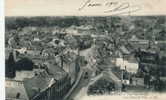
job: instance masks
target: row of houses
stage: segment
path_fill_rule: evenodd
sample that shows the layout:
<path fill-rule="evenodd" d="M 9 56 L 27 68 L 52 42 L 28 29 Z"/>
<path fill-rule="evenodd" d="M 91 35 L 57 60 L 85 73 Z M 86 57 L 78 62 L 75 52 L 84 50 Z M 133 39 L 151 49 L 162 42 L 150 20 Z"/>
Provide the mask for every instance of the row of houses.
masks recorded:
<path fill-rule="evenodd" d="M 16 70 L 15 73 L 16 73 L 14 78 L 8 78 L 6 75 L 6 100 L 11 100 L 15 99 L 22 100 L 61 100 L 63 96 L 67 93 L 70 88 L 74 83 L 76 79 L 77 74 L 79 71 L 79 60 L 74 51 L 72 54 L 72 50 L 68 52 L 64 55 L 62 60 L 62 56 L 57 56 L 53 59 L 43 60 L 40 56 L 38 57 L 35 55 L 28 56 L 24 56 L 24 57 L 28 57 L 28 59 L 31 59 L 34 64 L 32 66 L 33 69 L 31 70 L 26 70 L 23 65 L 19 65 L 24 69 Z M 13 64 L 18 61 L 20 61 L 16 59 L 13 58 L 17 58 L 16 53 L 11 53 L 12 55 L 14 54 L 14 56 L 11 56 L 12 59 L 17 61 L 13 61 Z M 10 68 L 13 68 L 14 65 L 11 65 L 10 63 Z M 7 58 L 6 56 L 6 61 L 8 61 L 8 60 L 9 55 Z M 12 89 L 17 91 L 15 91 L 11 92 Z M 21 79 L 19 76 L 16 75 L 21 75 Z M 24 50 L 25 49 L 21 50 L 24 51 Z M 13 51 L 16 52 L 16 50 Z M 59 64 L 56 63 L 59 62 Z M 12 73 L 14 71 L 13 69 Z M 26 55 L 28 54 L 23 54 Z M 19 59 L 21 60 L 22 58 Z M 37 66 L 39 67 L 34 67 Z M 17 85 L 20 84 L 22 85 Z"/>
<path fill-rule="evenodd" d="M 31 78 L 26 78 L 22 81 L 13 80 L 9 79 L 6 79 L 6 100 L 14 100 L 12 99 L 20 100 L 61 100 L 63 96 L 67 93 L 71 86 L 70 79 L 70 78 L 66 72 L 65 72 L 61 69 L 55 66 L 51 66 L 54 68 L 50 68 L 49 67 L 48 72 L 44 71 L 39 73 L 33 77 Z"/>

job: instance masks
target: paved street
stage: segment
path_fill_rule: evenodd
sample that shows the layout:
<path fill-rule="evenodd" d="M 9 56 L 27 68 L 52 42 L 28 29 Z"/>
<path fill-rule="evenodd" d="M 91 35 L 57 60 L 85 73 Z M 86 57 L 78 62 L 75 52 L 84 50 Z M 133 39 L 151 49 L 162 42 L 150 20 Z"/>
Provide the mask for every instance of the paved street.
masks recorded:
<path fill-rule="evenodd" d="M 75 83 L 68 93 L 64 98 L 64 100 L 70 100 L 74 98 L 83 87 L 87 84 L 88 84 L 88 82 L 89 80 L 84 77 L 85 75 L 86 69 L 82 69 L 82 70 L 78 76 L 78 77 Z"/>
<path fill-rule="evenodd" d="M 80 50 L 80 55 L 85 57 L 88 61 L 88 64 L 83 68 L 81 68 L 81 70 L 74 85 L 73 86 L 70 90 L 68 94 L 67 94 L 65 98 L 64 96 L 64 100 L 69 100 L 74 99 L 78 100 L 75 98 L 79 98 L 80 96 L 87 95 L 87 91 L 89 86 L 90 85 L 96 81 L 102 76 L 100 75 L 92 80 L 91 80 L 89 84 L 90 77 L 92 74 L 91 72 L 93 71 L 90 70 L 92 65 L 91 59 L 93 52 L 94 48 L 94 44 L 93 46 L 90 46 L 92 47 L 81 51 Z M 85 72 L 91 73 L 88 75 L 88 78 L 83 77 L 85 76 Z"/>
<path fill-rule="evenodd" d="M 99 75 L 95 77 L 90 79 L 87 84 L 86 84 L 79 90 L 77 94 L 74 98 L 74 100 L 81 100 L 79 99 L 85 96 L 88 96 L 87 91 L 88 93 L 88 87 L 93 84 L 103 76 L 102 72 L 100 75 L 99 73 Z"/>
<path fill-rule="evenodd" d="M 93 70 L 92 67 L 93 64 L 90 63 L 93 63 L 89 60 L 91 60 L 92 53 L 93 55 L 93 49 L 94 51 L 95 47 L 93 44 L 92 47 L 85 50 L 80 51 L 80 55 L 85 57 L 88 61 L 88 63 L 86 67 L 83 67 L 85 68 L 80 71 L 83 71 L 81 75 L 77 76 L 79 77 L 73 87 L 70 91 L 70 93 L 69 93 L 70 95 L 68 95 L 67 99 L 64 100 L 69 100 L 73 99 L 76 100 L 80 100 L 78 99 L 84 96 L 87 96 L 88 87 L 93 84 L 103 76 L 107 78 L 109 78 L 107 79 L 115 83 L 115 88 L 119 91 L 121 91 L 121 87 L 122 87 L 121 81 L 111 70 L 111 66 L 107 65 L 105 65 L 106 67 L 105 71 L 97 76 L 93 78 L 89 79 L 85 79 L 83 78 L 85 73 L 85 69 L 86 71 L 90 71 L 90 69 Z M 91 75 L 88 76 L 91 77 Z"/>

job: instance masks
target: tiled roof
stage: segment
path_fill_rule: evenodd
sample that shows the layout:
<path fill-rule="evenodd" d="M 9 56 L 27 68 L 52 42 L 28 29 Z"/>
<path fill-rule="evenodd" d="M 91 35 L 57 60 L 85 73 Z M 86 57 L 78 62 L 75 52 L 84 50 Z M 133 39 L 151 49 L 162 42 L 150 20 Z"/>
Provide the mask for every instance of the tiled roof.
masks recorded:
<path fill-rule="evenodd" d="M 124 54 L 130 54 L 130 52 L 125 46 L 121 46 L 120 49 Z"/>
<path fill-rule="evenodd" d="M 47 77 L 48 76 L 44 73 L 42 73 L 30 79 L 25 79 L 24 81 L 24 85 L 27 92 L 29 98 L 33 98 L 35 96 L 39 93 L 41 93 L 39 92 L 47 88 L 50 82 L 51 78 Z"/>
<path fill-rule="evenodd" d="M 30 79 L 25 79 L 24 81 L 24 85 L 25 87 L 29 98 L 33 98 L 35 96 L 39 93 L 40 93 L 40 91 L 44 90 L 49 87 L 52 81 L 52 79 L 58 80 L 57 81 L 62 79 L 63 78 L 67 76 L 67 74 L 64 70 L 59 67 L 55 66 L 51 64 L 47 64 L 48 68 L 48 71 L 44 71 L 40 73 L 36 76 Z"/>
<path fill-rule="evenodd" d="M 52 64 L 47 64 L 48 68 L 48 72 L 50 73 L 48 73 L 50 77 L 55 78 L 53 79 L 59 80 L 67 76 L 67 73 L 61 68 Z"/>

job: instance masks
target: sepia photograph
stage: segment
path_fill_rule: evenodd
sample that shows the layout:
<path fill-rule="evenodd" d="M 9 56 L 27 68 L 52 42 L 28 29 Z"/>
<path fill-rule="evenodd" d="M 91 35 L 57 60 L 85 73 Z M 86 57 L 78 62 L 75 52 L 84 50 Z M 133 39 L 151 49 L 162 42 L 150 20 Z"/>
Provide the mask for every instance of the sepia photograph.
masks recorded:
<path fill-rule="evenodd" d="M 93 97 L 106 95 L 111 96 L 115 95 L 132 94 L 166 93 L 166 16 L 28 16 L 6 16 L 5 19 L 5 95 L 5 99 L 8 100 L 83 100 L 84 97 L 90 97 L 93 99 Z"/>

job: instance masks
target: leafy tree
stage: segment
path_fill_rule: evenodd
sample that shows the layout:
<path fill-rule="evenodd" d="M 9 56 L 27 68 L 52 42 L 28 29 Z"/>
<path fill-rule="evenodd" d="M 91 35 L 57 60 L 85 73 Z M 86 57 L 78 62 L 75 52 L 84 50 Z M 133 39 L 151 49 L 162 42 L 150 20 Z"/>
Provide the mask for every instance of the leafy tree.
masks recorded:
<path fill-rule="evenodd" d="M 15 76 L 15 63 L 13 55 L 13 53 L 11 52 L 8 59 L 6 60 L 5 65 L 6 63 L 5 67 L 6 69 L 5 68 L 5 73 L 6 77 L 14 78 Z"/>
<path fill-rule="evenodd" d="M 33 68 L 34 63 L 32 62 L 33 61 L 27 58 L 23 58 L 15 63 L 17 64 L 15 65 L 17 70 L 32 70 Z"/>

